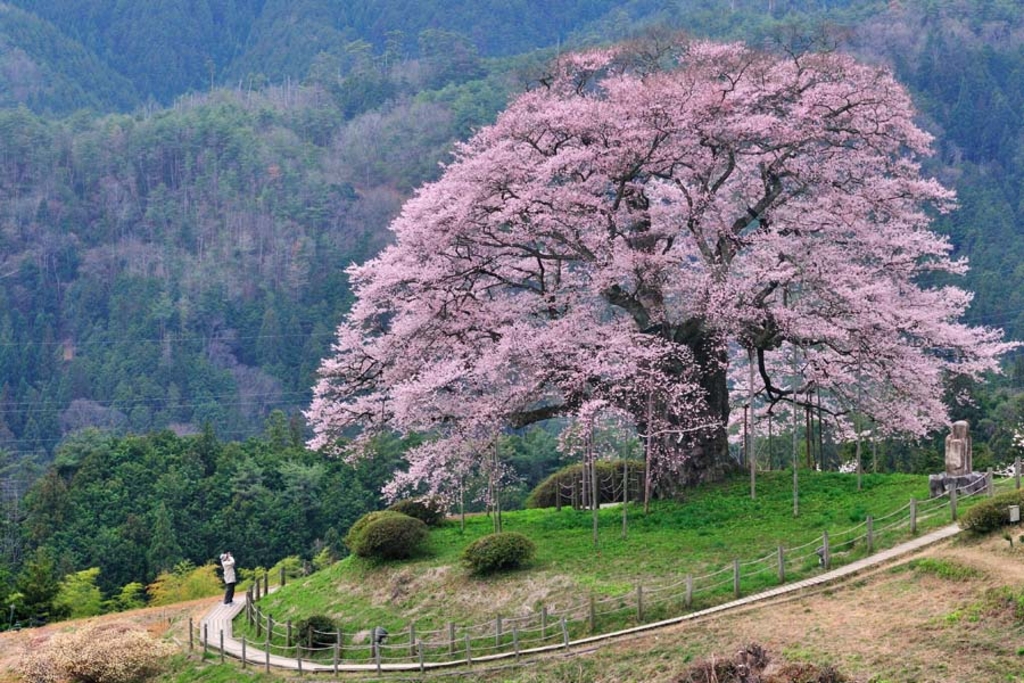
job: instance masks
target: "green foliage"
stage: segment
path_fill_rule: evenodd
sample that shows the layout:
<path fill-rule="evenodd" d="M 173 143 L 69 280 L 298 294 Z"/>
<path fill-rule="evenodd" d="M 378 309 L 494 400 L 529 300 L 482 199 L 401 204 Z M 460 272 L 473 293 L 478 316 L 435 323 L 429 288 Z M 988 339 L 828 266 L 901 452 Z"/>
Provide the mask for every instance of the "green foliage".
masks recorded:
<path fill-rule="evenodd" d="M 401 513 L 420 520 L 429 527 L 433 527 L 440 526 L 445 520 L 445 514 L 443 506 L 439 502 L 423 499 L 404 499 L 391 505 L 386 509 Z"/>
<path fill-rule="evenodd" d="M 146 588 L 143 584 L 136 582 L 132 582 L 122 587 L 118 594 L 111 599 L 106 610 L 116 612 L 141 608 L 146 605 Z"/>
<path fill-rule="evenodd" d="M 1024 491 L 1013 491 L 998 494 L 989 499 L 981 501 L 959 516 L 959 523 L 962 528 L 978 534 L 985 534 L 998 529 L 1009 524 L 1009 505 L 1016 505 L 1024 507 Z"/>
<path fill-rule="evenodd" d="M 583 498 L 581 490 L 583 478 L 583 465 L 578 463 L 563 468 L 543 480 L 530 494 L 526 501 L 526 507 L 531 508 L 555 507 L 559 505 L 570 505 L 575 501 L 579 506 Z M 636 501 L 642 497 L 643 461 L 598 461 L 596 465 L 598 484 L 599 504 L 621 502 L 623 474 L 624 466 L 630 484 L 628 495 L 629 500 Z"/>
<path fill-rule="evenodd" d="M 147 588 L 151 605 L 156 606 L 166 605 L 210 596 L 218 594 L 222 588 L 221 582 L 216 573 L 216 569 L 213 563 L 197 567 L 188 562 L 182 562 L 171 572 L 163 572 Z"/>
<path fill-rule="evenodd" d="M 536 551 L 536 545 L 520 532 L 500 532 L 478 539 L 465 548 L 460 561 L 475 574 L 486 574 L 519 568 L 533 559 Z"/>
<path fill-rule="evenodd" d="M 330 647 L 336 643 L 338 626 L 333 619 L 325 615 L 315 614 L 299 620 L 294 625 L 294 631 L 296 639 L 308 647 Z"/>
<path fill-rule="evenodd" d="M 28 619 L 28 620 L 60 618 L 66 615 L 53 604 L 61 588 L 56 575 L 55 561 L 52 554 L 45 548 L 40 548 L 29 558 L 16 579 L 14 588 L 19 597 L 15 602 L 15 618 L 19 620 Z"/>
<path fill-rule="evenodd" d="M 67 575 L 60 583 L 60 588 L 53 602 L 56 611 L 71 618 L 81 618 L 95 616 L 102 613 L 103 607 L 102 595 L 96 583 L 96 579 L 101 571 L 97 568 L 91 568 Z"/>
<path fill-rule="evenodd" d="M 421 520 L 393 511 L 386 510 L 369 513 L 359 520 L 350 530 L 345 540 L 346 544 L 353 553 L 360 557 L 383 560 L 407 559 L 419 552 L 428 535 L 427 526 Z"/>
<path fill-rule="evenodd" d="M 908 567 L 922 573 L 929 574 L 953 581 L 964 581 L 977 578 L 983 574 L 978 569 L 950 560 L 938 558 L 921 558 L 908 562 Z"/>

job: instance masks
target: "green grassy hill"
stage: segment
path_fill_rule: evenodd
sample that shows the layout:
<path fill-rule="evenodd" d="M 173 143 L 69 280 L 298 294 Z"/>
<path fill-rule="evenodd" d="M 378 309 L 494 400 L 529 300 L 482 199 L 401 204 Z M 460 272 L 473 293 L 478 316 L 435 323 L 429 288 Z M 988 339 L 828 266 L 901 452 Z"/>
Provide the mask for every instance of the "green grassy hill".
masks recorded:
<path fill-rule="evenodd" d="M 598 514 L 596 546 L 592 512 L 566 508 L 522 511 L 503 514 L 503 530 L 523 533 L 537 544 L 536 560 L 526 569 L 488 577 L 471 576 L 459 563 L 459 555 L 470 542 L 493 531 L 493 520 L 485 515 L 453 520 L 431 533 L 426 553 L 412 561 L 380 564 L 352 557 L 287 585 L 259 602 L 260 610 L 280 625 L 321 614 L 334 619 L 350 649 L 346 657 L 367 658 L 366 633 L 377 624 L 394 634 L 391 643 L 407 642 L 411 628 L 424 641 L 456 624 L 460 634 L 492 629 L 499 617 L 507 624 L 503 638 L 508 639 L 513 623 L 522 623 L 525 630 L 545 610 L 554 624 L 558 614 L 567 615 L 568 627 L 574 637 L 679 615 L 688 575 L 694 609 L 730 599 L 734 594 L 734 561 L 740 561 L 740 593 L 749 594 L 778 584 L 778 548 L 782 546 L 787 580 L 820 572 L 817 551 L 827 531 L 833 562 L 842 564 L 867 553 L 866 518 L 872 516 L 874 549 L 909 538 L 910 498 L 917 498 L 918 531 L 951 522 L 947 501 L 927 501 L 927 477 L 911 475 L 866 475 L 858 492 L 856 475 L 832 473 L 802 473 L 798 517 L 793 515 L 792 478 L 786 471 L 760 474 L 755 499 L 749 496 L 749 482 L 744 478 L 691 492 L 684 501 L 659 501 L 646 516 L 638 506 L 627 507 L 625 535 L 622 507 L 603 508 Z M 256 630 L 239 621 L 236 630 L 258 640 Z M 638 585 L 645 595 L 642 619 L 635 604 Z M 596 606 L 596 624 L 590 624 L 588 612 L 591 598 Z"/>

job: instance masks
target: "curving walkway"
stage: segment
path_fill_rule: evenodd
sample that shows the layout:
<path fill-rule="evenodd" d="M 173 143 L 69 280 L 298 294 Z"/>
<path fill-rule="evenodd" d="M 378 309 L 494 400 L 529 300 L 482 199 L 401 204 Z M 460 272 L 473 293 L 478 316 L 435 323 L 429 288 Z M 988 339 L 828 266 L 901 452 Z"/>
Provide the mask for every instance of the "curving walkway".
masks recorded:
<path fill-rule="evenodd" d="M 840 567 L 807 579 L 783 585 L 708 608 L 665 620 L 648 623 L 622 630 L 581 638 L 565 644 L 556 644 L 522 650 L 517 654 L 510 652 L 472 658 L 473 664 L 557 651 L 657 629 L 736 609 L 837 581 L 862 571 L 916 551 L 956 535 L 961 530 L 957 524 L 951 524 L 914 539 Z M 245 608 L 246 596 L 240 595 L 231 606 L 217 603 L 200 622 L 200 648 L 204 645 L 211 651 L 238 659 L 248 666 L 297 670 L 301 672 L 377 672 L 418 671 L 464 666 L 468 663 L 464 659 L 446 662 L 361 664 L 348 663 L 335 665 L 270 654 L 235 639 L 232 634 L 232 620 Z"/>

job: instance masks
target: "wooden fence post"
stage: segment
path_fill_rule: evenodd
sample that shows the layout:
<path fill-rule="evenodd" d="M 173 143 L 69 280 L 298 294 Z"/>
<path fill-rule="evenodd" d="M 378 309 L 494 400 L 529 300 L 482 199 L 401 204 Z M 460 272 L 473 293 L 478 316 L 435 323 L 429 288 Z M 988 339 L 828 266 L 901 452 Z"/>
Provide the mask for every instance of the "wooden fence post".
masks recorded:
<path fill-rule="evenodd" d="M 866 529 L 867 551 L 869 555 L 873 553 L 873 517 L 869 514 L 866 519 Z"/>
<path fill-rule="evenodd" d="M 822 561 L 823 566 L 826 571 L 830 569 L 831 558 L 830 555 L 829 538 L 827 530 L 823 532 Z"/>
<path fill-rule="evenodd" d="M 638 623 L 643 623 L 644 619 L 643 590 L 642 585 L 638 584 L 636 589 L 637 611 L 637 617 Z"/>
<path fill-rule="evenodd" d="M 193 651 L 194 647 L 194 625 L 193 618 L 189 616 L 189 652 Z"/>
<path fill-rule="evenodd" d="M 495 645 L 496 647 L 500 646 L 500 643 L 503 632 L 502 625 L 502 617 L 498 614 L 495 619 Z"/>
<path fill-rule="evenodd" d="M 203 634 L 202 638 L 203 642 L 203 650 L 204 658 L 208 653 L 208 624 L 203 623 Z"/>
<path fill-rule="evenodd" d="M 986 473 L 986 485 L 988 497 L 992 497 L 995 495 L 994 486 L 994 476 L 993 469 L 989 467 Z"/>
<path fill-rule="evenodd" d="M 225 660 L 224 632 L 222 628 L 219 632 L 219 639 L 220 659 L 220 663 L 223 664 Z"/>
<path fill-rule="evenodd" d="M 286 585 L 286 568 L 282 565 L 280 569 L 280 586 L 283 587 Z"/>
<path fill-rule="evenodd" d="M 449 621 L 448 623 L 449 643 L 449 655 L 454 655 L 455 647 L 455 627 L 454 623 Z"/>
<path fill-rule="evenodd" d="M 241 661 L 242 669 L 245 670 L 247 666 L 246 647 L 246 638 L 242 635 L 241 642 Z"/>
<path fill-rule="evenodd" d="M 465 646 L 466 658 L 467 664 L 472 664 L 471 647 L 471 643 L 470 634 L 466 632 L 465 637 Z"/>
<path fill-rule="evenodd" d="M 917 503 L 916 498 L 911 497 L 910 502 L 910 531 L 912 535 L 917 535 Z"/>
<path fill-rule="evenodd" d="M 570 645 L 569 635 L 567 626 L 566 617 L 562 615 L 561 622 L 561 627 L 563 638 L 563 643 L 565 648 L 568 649 Z"/>
<path fill-rule="evenodd" d="M 785 583 L 785 566 L 784 549 L 781 545 L 777 547 L 777 556 L 778 578 L 779 583 L 781 584 Z"/>
<path fill-rule="evenodd" d="M 1017 456 L 1015 459 L 1014 469 L 1015 487 L 1016 490 L 1020 490 L 1021 486 L 1021 457 Z"/>
<path fill-rule="evenodd" d="M 415 623 L 413 622 L 409 624 L 409 639 L 410 643 L 409 656 L 411 657 L 415 656 L 416 652 L 415 644 L 416 642 L 416 638 Z"/>
<path fill-rule="evenodd" d="M 692 607 L 693 597 L 693 578 L 692 574 L 687 574 L 686 579 L 685 602 L 685 607 L 688 609 Z"/>
<path fill-rule="evenodd" d="M 596 603 L 594 594 L 592 592 L 589 597 L 589 626 L 591 634 L 596 632 Z"/>
<path fill-rule="evenodd" d="M 738 599 L 740 596 L 740 563 L 739 559 L 734 559 L 733 564 L 733 579 L 734 597 Z"/>
<path fill-rule="evenodd" d="M 954 485 L 950 490 L 950 501 L 951 519 L 953 522 L 957 521 L 957 487 Z"/>
<path fill-rule="evenodd" d="M 548 616 L 547 606 L 542 606 L 541 615 L 541 640 L 543 643 L 546 639 L 546 635 Z"/>

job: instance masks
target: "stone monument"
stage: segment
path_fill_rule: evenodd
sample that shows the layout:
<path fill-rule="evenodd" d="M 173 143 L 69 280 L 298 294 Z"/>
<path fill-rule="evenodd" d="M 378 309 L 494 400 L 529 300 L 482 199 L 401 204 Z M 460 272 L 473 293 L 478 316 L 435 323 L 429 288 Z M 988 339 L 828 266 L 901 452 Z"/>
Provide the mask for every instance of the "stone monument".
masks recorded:
<path fill-rule="evenodd" d="M 972 453 L 972 442 L 969 432 L 969 422 L 961 420 L 953 423 L 951 433 L 945 437 L 945 462 L 946 474 L 952 476 L 958 476 L 970 474 L 973 470 Z"/>
<path fill-rule="evenodd" d="M 984 473 L 973 472 L 972 441 L 969 432 L 969 423 L 965 421 L 953 422 L 951 433 L 945 437 L 945 473 L 929 475 L 929 487 L 931 496 L 935 497 L 948 493 L 955 488 L 958 492 L 977 493 L 980 486 L 984 485 L 986 477 Z"/>

